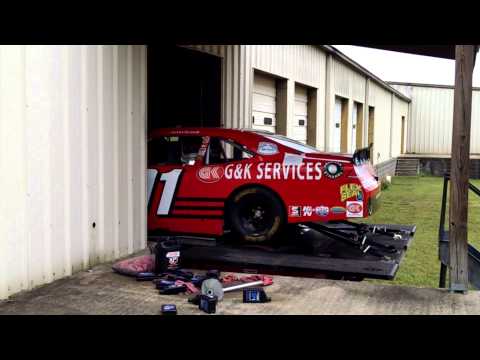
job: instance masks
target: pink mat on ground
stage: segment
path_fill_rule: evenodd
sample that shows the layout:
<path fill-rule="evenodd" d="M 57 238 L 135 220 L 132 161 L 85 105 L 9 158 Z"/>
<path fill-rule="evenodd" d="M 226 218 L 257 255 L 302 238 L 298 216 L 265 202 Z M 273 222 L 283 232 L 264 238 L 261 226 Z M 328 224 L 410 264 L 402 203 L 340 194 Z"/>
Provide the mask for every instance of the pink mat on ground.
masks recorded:
<path fill-rule="evenodd" d="M 112 268 L 114 271 L 124 275 L 135 276 L 139 273 L 146 272 L 153 272 L 155 269 L 155 255 L 143 255 L 133 258 L 126 259 L 118 262 L 113 265 Z"/>

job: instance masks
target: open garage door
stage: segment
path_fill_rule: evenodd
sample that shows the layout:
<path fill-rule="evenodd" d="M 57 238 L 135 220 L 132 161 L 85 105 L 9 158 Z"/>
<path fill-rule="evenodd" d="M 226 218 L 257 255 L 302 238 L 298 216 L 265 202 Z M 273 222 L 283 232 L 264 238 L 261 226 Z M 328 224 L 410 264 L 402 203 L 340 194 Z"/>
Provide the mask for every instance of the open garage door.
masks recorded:
<path fill-rule="evenodd" d="M 252 110 L 253 122 L 252 127 L 255 129 L 276 132 L 276 81 L 274 77 L 258 73 L 255 73 L 254 77 L 253 96 Z"/>
<path fill-rule="evenodd" d="M 296 140 L 306 144 L 307 140 L 307 132 L 308 110 L 308 91 L 306 87 L 296 84 L 295 87 L 295 118 L 293 126 L 293 138 Z"/>
<path fill-rule="evenodd" d="M 221 126 L 221 58 L 198 51 L 175 46 L 153 46 L 148 46 L 148 119 L 149 131 L 156 128 L 185 126 L 204 127 Z"/>

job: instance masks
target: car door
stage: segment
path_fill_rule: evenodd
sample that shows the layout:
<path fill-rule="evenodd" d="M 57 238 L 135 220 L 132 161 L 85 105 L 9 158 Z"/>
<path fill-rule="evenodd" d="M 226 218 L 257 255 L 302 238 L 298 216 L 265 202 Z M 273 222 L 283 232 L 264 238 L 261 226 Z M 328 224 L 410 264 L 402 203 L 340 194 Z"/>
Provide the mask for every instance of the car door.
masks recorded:
<path fill-rule="evenodd" d="M 199 165 L 203 163 L 203 159 L 208 143 L 208 137 L 194 136 L 164 136 L 149 142 L 149 166 L 147 172 L 148 226 L 149 231 L 163 231 L 185 233 L 205 233 L 205 224 L 202 220 L 209 217 L 197 210 L 202 210 L 201 205 L 196 199 L 202 199 L 202 187 L 192 186 L 195 180 Z M 213 226 L 215 233 L 219 232 L 219 226 Z M 222 219 L 221 214 L 217 214 L 216 219 Z"/>

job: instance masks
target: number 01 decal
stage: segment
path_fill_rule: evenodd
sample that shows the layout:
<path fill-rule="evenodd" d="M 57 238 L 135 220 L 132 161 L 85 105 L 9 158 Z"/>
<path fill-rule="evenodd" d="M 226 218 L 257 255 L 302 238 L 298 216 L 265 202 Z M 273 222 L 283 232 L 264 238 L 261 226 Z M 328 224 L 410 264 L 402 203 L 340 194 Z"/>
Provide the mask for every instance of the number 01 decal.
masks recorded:
<path fill-rule="evenodd" d="M 161 174 L 160 181 L 164 181 L 165 183 L 162 194 L 158 209 L 157 210 L 157 215 L 168 215 L 175 192 L 177 185 L 182 169 L 174 169 L 169 172 Z"/>

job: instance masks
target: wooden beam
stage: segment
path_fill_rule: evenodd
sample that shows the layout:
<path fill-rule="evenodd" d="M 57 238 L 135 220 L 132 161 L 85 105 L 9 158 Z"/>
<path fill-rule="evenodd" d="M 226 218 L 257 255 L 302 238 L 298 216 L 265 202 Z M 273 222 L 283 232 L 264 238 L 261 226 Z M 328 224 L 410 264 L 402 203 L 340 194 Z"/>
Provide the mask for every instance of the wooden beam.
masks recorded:
<path fill-rule="evenodd" d="M 454 107 L 453 118 L 451 173 L 449 231 L 450 229 L 450 290 L 456 292 L 466 292 L 468 288 L 468 233 L 467 226 L 468 214 L 469 168 L 471 111 L 472 89 L 472 80 L 476 49 L 475 45 L 457 45 L 455 51 L 456 64 L 455 71 Z"/>

